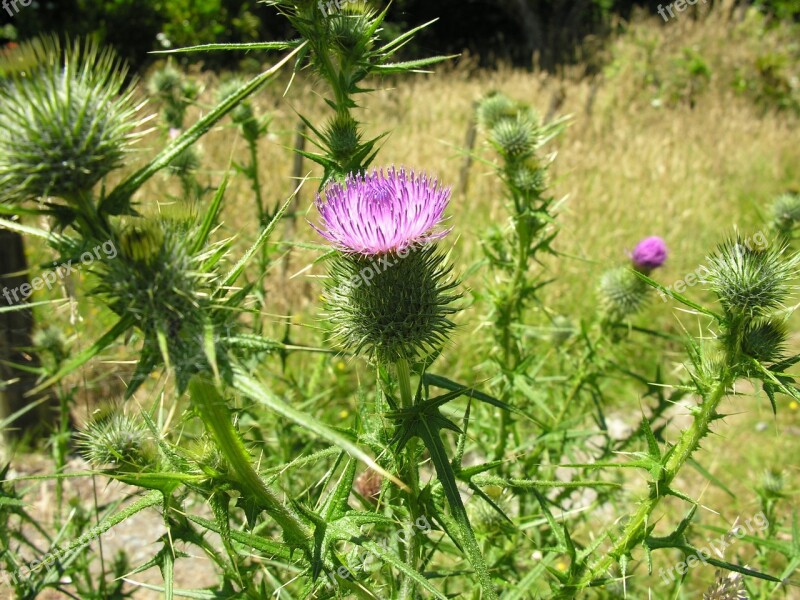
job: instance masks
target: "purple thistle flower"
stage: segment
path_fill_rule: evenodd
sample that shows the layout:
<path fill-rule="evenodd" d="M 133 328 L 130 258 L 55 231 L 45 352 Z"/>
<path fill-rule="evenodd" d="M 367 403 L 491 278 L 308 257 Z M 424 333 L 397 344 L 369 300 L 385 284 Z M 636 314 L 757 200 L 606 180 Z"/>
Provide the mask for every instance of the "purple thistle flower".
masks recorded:
<path fill-rule="evenodd" d="M 666 244 L 662 238 L 655 236 L 644 238 L 639 242 L 632 253 L 631 258 L 635 268 L 640 271 L 645 272 L 649 272 L 663 265 L 667 258 L 668 254 Z"/>
<path fill-rule="evenodd" d="M 325 191 L 325 201 L 319 195 L 315 203 L 321 215 L 320 227 L 312 226 L 324 237 L 345 253 L 367 255 L 377 255 L 400 252 L 415 244 L 437 241 L 447 235 L 451 230 L 434 231 L 437 225 L 441 222 L 450 197 L 450 188 L 439 187 L 437 179 L 430 179 L 423 173 L 418 176 L 412 171 L 396 170 L 392 167 L 386 172 L 375 170 L 370 174 L 357 175 L 349 174 L 344 184 L 336 183 L 329 185 Z"/>

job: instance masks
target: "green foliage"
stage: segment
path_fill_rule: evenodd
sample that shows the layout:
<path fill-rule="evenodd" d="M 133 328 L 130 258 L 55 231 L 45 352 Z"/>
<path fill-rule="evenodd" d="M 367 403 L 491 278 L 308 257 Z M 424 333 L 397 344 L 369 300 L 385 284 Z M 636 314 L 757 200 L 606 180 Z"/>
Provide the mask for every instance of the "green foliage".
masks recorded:
<path fill-rule="evenodd" d="M 780 198 L 771 213 L 780 241 L 756 249 L 738 237 L 725 241 L 709 259 L 704 282 L 717 301 L 713 306 L 668 290 L 650 277 L 655 267 L 598 269 L 599 304 L 586 314 L 560 315 L 548 306 L 544 289 L 559 272 L 542 266 L 566 259 L 557 249 L 559 202 L 549 189 L 555 155 L 549 147 L 564 131 L 568 118 L 545 121 L 529 106 L 495 93 L 481 101 L 476 114 L 490 157 L 481 160 L 502 184 L 506 219 L 494 225 L 483 241 L 484 257 L 469 272 L 486 280 L 472 307 L 461 306 L 453 259 L 438 243 L 366 257 L 333 250 L 324 292 L 325 315 L 319 348 L 266 337 L 261 323 L 274 320 L 264 276 L 274 263 L 268 251 L 294 198 L 269 206 L 260 191 L 258 145 L 270 121 L 248 99 L 287 65 L 313 70 L 331 112 L 317 124 L 304 117 L 319 153 L 304 153 L 323 167 L 322 183 L 363 172 L 376 157 L 381 136 L 366 140 L 358 112 L 369 97 L 364 81 L 386 74 L 413 72 L 443 59 L 391 62 L 420 28 L 386 39 L 379 34 L 385 15 L 358 3 L 326 16 L 313 1 L 275 3 L 301 39 L 256 46 L 285 54 L 273 67 L 249 81 L 233 79 L 217 91 L 217 103 L 183 129 L 197 90 L 170 66 L 153 75 L 149 91 L 161 100 L 164 124 L 179 130 L 138 171 L 117 178 L 119 162 L 109 138 L 122 148 L 138 122 L 118 64 L 93 45 L 68 47 L 64 58 L 35 41 L 2 63 L 2 93 L 12 100 L 17 89 L 46 91 L 0 106 L 2 124 L 34 140 L 40 154 L 64 148 L 31 126 L 68 116 L 82 148 L 92 146 L 107 117 L 116 121 L 94 149 L 105 157 L 74 170 L 50 168 L 54 179 L 45 181 L 23 155 L 0 161 L 0 190 L 10 210 L 38 219 L 48 231 L 4 218 L 0 226 L 44 240 L 62 263 L 104 243 L 116 253 L 87 268 L 79 297 L 110 321 L 103 336 L 79 347 L 53 328 L 43 328 L 34 341 L 46 360 L 30 369 L 60 401 L 60 423 L 51 436 L 54 474 L 31 479 L 56 479 L 55 533 L 29 515 L 20 479 L 8 481 L 9 467 L 0 471 L 0 559 L 9 572 L 19 573 L 22 556 L 52 556 L 11 583 L 18 598 L 34 598 L 51 589 L 82 598 L 120 598 L 129 593 L 122 577 L 158 567 L 163 597 L 271 597 L 447 598 L 467 594 L 489 598 L 645 597 L 640 575 L 658 558 L 696 556 L 700 486 L 686 475 L 687 465 L 728 494 L 725 484 L 703 467 L 699 450 L 725 416 L 721 408 L 745 379 L 758 384 L 776 412 L 779 394 L 799 401 L 788 319 L 800 258 L 789 249 L 797 215 L 794 195 Z M 258 239 L 238 257 L 233 240 L 221 238 L 229 173 L 210 194 L 189 193 L 170 211 L 154 211 L 159 189 L 134 200 L 143 185 L 162 170 L 188 180 L 197 168 L 197 142 L 227 117 L 246 143 L 250 160 L 233 168 L 249 180 L 256 200 Z M 781 521 L 789 487 L 784 473 L 769 471 L 752 490 L 768 525 L 746 539 L 756 549 L 752 563 L 709 557 L 707 563 L 721 570 L 706 597 L 772 595 L 800 564 L 800 519 Z M 123 376 L 129 403 L 100 412 L 75 436 L 70 425 L 74 381 L 85 364 L 113 350 L 137 366 Z M 676 336 L 644 327 L 651 287 L 691 310 L 701 335 L 685 338 L 685 370 L 647 371 L 635 357 L 649 348 L 675 353 Z M 156 512 L 167 529 L 147 561 L 131 566 L 124 556 L 96 567 L 86 545 L 145 509 Z M 129 503 L 87 507 L 66 499 L 67 456 L 74 440 L 95 470 L 91 474 L 139 489 Z M 484 309 L 470 342 L 485 360 L 465 368 L 471 381 L 489 373 L 481 391 L 446 369 L 455 312 L 475 307 Z M 176 563 L 198 553 L 207 557 L 220 581 L 209 589 L 176 590 Z M 632 391 L 643 415 L 630 431 L 612 437 L 609 425 L 611 403 Z M 681 68 L 690 81 L 710 79 L 711 69 L 700 56 L 686 53 Z M 173 10 L 197 9 L 201 24 L 217 3 L 179 2 Z M 669 430 L 671 408 L 682 401 L 687 423 Z M 677 526 L 661 516 L 667 499 L 682 512 Z M 244 49 L 226 43 L 182 52 Z M 628 472 L 646 484 L 633 498 Z M 679 581 L 669 597 L 689 594 Z M 388 186 L 368 200 L 385 202 Z M 338 348 L 326 348 L 330 331 Z M 596 506 L 614 513 L 606 520 Z"/>

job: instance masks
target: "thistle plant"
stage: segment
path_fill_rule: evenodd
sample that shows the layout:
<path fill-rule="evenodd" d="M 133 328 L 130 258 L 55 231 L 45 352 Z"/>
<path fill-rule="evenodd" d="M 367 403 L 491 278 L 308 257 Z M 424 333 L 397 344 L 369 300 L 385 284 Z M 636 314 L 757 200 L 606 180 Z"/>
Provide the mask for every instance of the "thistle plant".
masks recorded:
<path fill-rule="evenodd" d="M 788 255 L 785 245 L 774 245 L 764 250 L 750 250 L 737 238 L 722 244 L 710 258 L 706 284 L 719 300 L 722 312 L 700 306 L 682 295 L 666 290 L 644 274 L 639 275 L 646 282 L 710 319 L 717 329 L 713 343 L 702 344 L 693 340 L 689 342 L 690 380 L 687 391 L 697 396 L 697 403 L 691 410 L 693 421 L 674 443 L 663 449 L 651 432 L 647 433 L 648 449 L 637 466 L 649 472 L 649 492 L 641 501 L 637 510 L 625 520 L 626 524 L 620 533 L 607 536 L 608 544 L 600 557 L 590 559 L 591 551 L 576 555 L 567 575 L 559 587 L 561 597 L 569 597 L 591 587 L 610 583 L 610 568 L 617 563 L 624 578 L 635 550 L 641 546 L 648 558 L 656 549 L 675 548 L 689 554 L 698 552 L 686 540 L 684 533 L 698 505 L 697 501 L 675 486 L 677 476 L 712 430 L 713 424 L 724 416 L 719 410 L 720 402 L 733 392 L 733 385 L 740 378 L 759 380 L 775 411 L 775 394 L 782 393 L 796 398 L 800 395 L 793 385 L 795 379 L 784 371 L 799 360 L 800 356 L 788 357 L 777 351 L 785 339 L 785 330 L 778 325 L 782 318 L 775 311 L 785 310 L 800 263 L 800 255 Z M 691 505 L 688 516 L 675 532 L 665 536 L 654 536 L 657 508 L 666 496 L 676 496 Z M 781 581 L 776 578 L 711 558 L 710 564 L 772 581 Z"/>
<path fill-rule="evenodd" d="M 420 457 L 418 437 L 428 449 L 460 533 L 453 541 L 463 546 L 487 598 L 497 595 L 455 483 L 455 476 L 439 433 L 442 429 L 461 430 L 440 414 L 439 407 L 465 391 L 429 399 L 422 384 L 425 371 L 445 344 L 454 325 L 449 318 L 455 311 L 458 284 L 437 244 L 450 230 L 440 228 L 451 191 L 440 187 L 437 180 L 395 168 L 363 175 L 351 174 L 343 184 L 330 184 L 316 202 L 321 219 L 317 232 L 334 245 L 335 251 L 329 267 L 324 299 L 334 334 L 346 349 L 374 361 L 379 376 L 393 367 L 400 403 L 393 398 L 391 387 L 384 390 L 383 415 L 395 421 L 395 432 L 392 441 L 400 468 L 401 478 L 412 488 L 402 496 L 412 523 L 423 516 L 418 464 Z M 409 568 L 416 571 L 423 554 L 414 532 L 404 558 Z M 406 577 L 400 591 L 400 598 L 414 597 L 415 580 Z M 412 384 L 412 372 L 421 378 L 415 394 Z"/>
<path fill-rule="evenodd" d="M 536 302 L 543 284 L 540 277 L 531 274 L 529 269 L 537 260 L 537 255 L 552 252 L 551 244 L 557 233 L 554 223 L 555 198 L 548 194 L 547 170 L 554 157 L 542 157 L 542 147 L 563 131 L 565 119 L 543 125 L 531 108 L 499 94 L 493 94 L 484 99 L 477 107 L 477 119 L 501 160 L 493 167 L 504 185 L 510 222 L 505 230 L 494 229 L 484 243 L 484 249 L 495 280 L 490 286 L 492 310 L 487 317 L 495 334 L 495 348 L 493 357 L 502 376 L 500 383 L 502 402 L 510 404 L 520 380 L 528 379 L 519 369 L 533 357 L 533 348 L 526 347 L 517 332 L 518 324 L 524 323 L 527 308 Z M 493 456 L 497 461 L 505 455 L 512 420 L 509 411 L 503 411 L 497 445 Z"/>
<path fill-rule="evenodd" d="M 449 200 L 450 190 L 441 188 L 436 180 L 429 180 L 426 175 L 392 169 L 359 176 L 350 176 L 344 184 L 332 184 L 325 190 L 325 199 L 316 201 L 321 218 L 319 233 L 338 248 L 338 260 L 332 262 L 325 294 L 325 302 L 335 334 L 347 349 L 364 354 L 381 365 L 417 362 L 440 350 L 454 325 L 448 317 L 456 311 L 451 304 L 457 299 L 456 286 L 444 256 L 436 251 L 436 242 L 447 234 L 448 230 L 437 231 Z"/>
<path fill-rule="evenodd" d="M 33 599 L 49 590 L 90 600 L 125 596 L 131 574 L 156 566 L 164 579 L 154 590 L 165 597 L 318 598 L 507 598 L 638 597 L 631 578 L 636 560 L 651 568 L 653 554 L 695 555 L 696 492 L 682 487 L 684 466 L 700 467 L 695 453 L 723 416 L 720 406 L 742 379 L 758 381 L 776 411 L 780 393 L 800 400 L 791 368 L 800 356 L 789 356 L 789 305 L 800 261 L 782 244 L 754 250 L 736 238 L 722 245 L 711 258 L 704 282 L 720 306 L 706 307 L 660 286 L 652 277 L 668 256 L 664 241 L 651 236 L 635 246 L 626 264 L 600 275 L 596 307 L 587 319 L 550 310 L 543 290 L 555 273 L 558 202 L 549 189 L 555 155 L 546 151 L 566 121 L 544 123 L 530 107 L 495 93 L 479 105 L 476 118 L 497 158 L 492 168 L 503 186 L 507 217 L 483 239 L 486 313 L 477 331 L 491 331 L 489 344 L 471 343 L 481 360 L 466 367 L 471 376 L 488 371 L 495 396 L 458 382 L 461 377 L 441 372 L 452 353 L 463 288 L 448 246 L 451 189 L 418 169 L 372 169 L 381 136 L 367 140 L 357 114 L 367 78 L 418 69 L 442 59 L 390 63 L 417 29 L 383 42 L 385 13 L 351 1 L 335 13 L 310 0 L 274 2 L 299 33 L 297 41 L 206 47 L 287 52 L 275 66 L 249 81 L 233 80 L 218 92 L 217 105 L 185 127 L 189 92 L 176 72 L 159 72 L 150 90 L 162 95 L 169 132 L 156 156 L 112 187 L 108 185 L 140 122 L 119 65 L 97 48 L 36 41 L 2 64 L 0 123 L 27 140 L 29 174 L 0 157 L 0 193 L 39 224 L 0 220 L 0 226 L 45 240 L 58 262 L 73 261 L 101 241 L 117 249 L 113 258 L 83 268 L 84 297 L 107 330 L 70 349 L 55 330 L 45 329 L 35 339 L 44 359 L 38 391 L 57 385 L 63 416 L 53 437 L 58 531 L 53 535 L 30 515 L 8 468 L 0 468 L 0 559 L 19 598 Z M 324 251 L 322 348 L 266 338 L 260 320 L 271 288 L 263 277 L 273 265 L 266 248 L 295 198 L 269 208 L 262 197 L 257 146 L 268 124 L 249 99 L 289 63 L 310 68 L 323 84 L 327 112 L 317 121 L 304 118 L 320 151 L 305 154 L 323 167 L 313 227 L 325 243 L 281 242 Z M 249 178 L 257 206 L 257 239 L 243 251 L 222 233 L 229 174 L 216 183 L 208 202 L 164 208 L 158 186 L 142 189 L 160 170 L 194 177 L 197 142 L 228 115 L 248 147 L 239 169 Z M 769 521 L 751 567 L 710 557 L 720 572 L 706 597 L 768 596 L 800 561 L 800 527 L 781 521 L 788 474 L 769 471 L 754 491 Z M 640 335 L 673 341 L 668 334 L 635 326 L 654 288 L 683 304 L 704 322 L 704 339 L 690 341 L 685 376 L 670 390 L 661 372 L 643 374 L 621 360 Z M 120 402 L 98 412 L 76 435 L 68 422 L 74 382 L 83 366 L 102 355 L 136 363 Z M 87 551 L 87 544 L 144 510 L 154 511 L 167 529 L 151 558 L 138 566 Z M 87 509 L 65 499 L 66 457 L 72 448 L 88 460 L 92 475 L 136 487 L 135 497 Z M 647 416 L 633 430 L 612 440 L 605 418 L 612 376 L 638 391 Z M 221 581 L 210 589 L 176 590 L 175 563 L 191 553 L 207 556 Z M 605 530 L 597 528 L 598 508 L 616 507 L 629 469 L 639 470 L 649 483 L 640 502 Z M 43 176 L 30 159 L 45 156 L 52 145 L 77 166 Z M 667 409 L 688 400 L 691 423 L 675 435 L 666 428 Z M 664 530 L 663 500 L 686 503 L 687 514 L 674 530 Z M 75 120 L 66 146 L 42 136 L 65 116 Z M 791 231 L 791 202 L 775 213 L 777 230 Z M 776 553 L 786 558 L 786 571 L 771 576 Z M 80 158 L 87 147 L 103 160 Z M 29 577 L 18 578 L 20 566 L 32 566 Z M 360 377 L 364 363 L 374 376 Z M 255 271 L 261 288 L 247 279 Z"/>

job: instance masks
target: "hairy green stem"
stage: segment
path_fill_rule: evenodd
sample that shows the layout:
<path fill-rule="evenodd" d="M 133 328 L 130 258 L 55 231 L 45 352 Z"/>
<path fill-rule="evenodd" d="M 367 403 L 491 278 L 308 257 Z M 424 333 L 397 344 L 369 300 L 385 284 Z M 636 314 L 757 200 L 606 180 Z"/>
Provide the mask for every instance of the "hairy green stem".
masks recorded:
<path fill-rule="evenodd" d="M 189 385 L 191 396 L 204 424 L 214 438 L 221 453 L 225 457 L 243 488 L 263 507 L 282 528 L 287 539 L 291 543 L 310 551 L 311 530 L 302 520 L 299 515 L 282 502 L 278 492 L 274 490 L 261 478 L 252 465 L 252 460 L 240 437 L 233 426 L 228 408 L 223 398 L 211 382 L 194 377 Z"/>

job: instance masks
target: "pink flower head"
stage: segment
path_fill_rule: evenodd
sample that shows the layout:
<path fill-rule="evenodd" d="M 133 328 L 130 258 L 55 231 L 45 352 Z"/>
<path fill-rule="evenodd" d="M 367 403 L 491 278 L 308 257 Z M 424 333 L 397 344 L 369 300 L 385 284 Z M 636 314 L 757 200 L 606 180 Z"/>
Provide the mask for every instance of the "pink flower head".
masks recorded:
<path fill-rule="evenodd" d="M 640 271 L 647 272 L 651 271 L 661 266 L 666 261 L 668 254 L 667 248 L 663 239 L 656 236 L 652 236 L 644 239 L 639 242 L 632 253 L 631 258 L 635 268 Z"/>
<path fill-rule="evenodd" d="M 416 176 L 414 172 L 391 168 L 384 174 L 383 170 L 374 170 L 371 174 L 349 175 L 344 184 L 334 183 L 328 186 L 324 193 L 325 201 L 319 195 L 315 203 L 321 217 L 320 227 L 312 226 L 324 237 L 346 253 L 366 255 L 378 255 L 400 252 L 418 243 L 437 241 L 447 235 L 450 229 L 435 231 L 436 226 L 441 222 L 450 197 L 450 189 L 439 186 L 436 179 L 429 179 L 425 173 Z"/>

